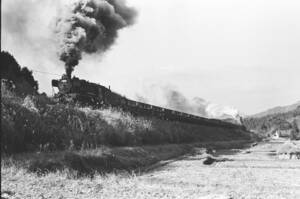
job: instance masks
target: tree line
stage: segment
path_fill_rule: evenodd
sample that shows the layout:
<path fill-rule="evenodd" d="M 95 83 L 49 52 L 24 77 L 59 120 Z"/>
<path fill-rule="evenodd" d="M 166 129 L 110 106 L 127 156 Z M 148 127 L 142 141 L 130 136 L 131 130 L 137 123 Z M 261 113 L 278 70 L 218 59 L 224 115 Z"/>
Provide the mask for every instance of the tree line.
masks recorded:
<path fill-rule="evenodd" d="M 0 58 L 1 56 L 1 83 L 6 85 L 7 88 L 14 91 L 17 94 L 23 95 L 32 94 L 37 94 L 38 92 L 38 83 L 34 78 L 32 74 L 32 71 L 30 70 L 26 67 L 21 67 L 16 60 L 13 55 L 8 52 L 5 51 L 1 51 Z"/>
<path fill-rule="evenodd" d="M 272 114 L 265 116 L 257 118 L 251 118 L 251 117 L 243 119 L 243 124 L 245 125 L 247 129 L 252 130 L 254 130 L 262 134 L 266 134 L 273 130 L 277 129 L 280 130 L 292 130 L 293 133 L 300 136 L 299 128 L 300 124 L 300 106 L 299 106 L 294 110 L 288 112 Z"/>

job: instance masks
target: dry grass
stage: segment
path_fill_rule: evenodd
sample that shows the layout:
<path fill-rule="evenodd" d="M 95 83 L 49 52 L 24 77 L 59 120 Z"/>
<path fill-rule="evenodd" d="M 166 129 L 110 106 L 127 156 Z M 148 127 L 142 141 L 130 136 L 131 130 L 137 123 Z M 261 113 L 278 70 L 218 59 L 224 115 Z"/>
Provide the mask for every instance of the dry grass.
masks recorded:
<path fill-rule="evenodd" d="M 197 154 L 193 156 L 189 156 L 181 160 L 173 162 L 155 171 L 143 175 L 127 174 L 109 174 L 105 176 L 97 175 L 92 179 L 86 177 L 77 179 L 70 178 L 66 171 L 52 173 L 39 177 L 33 173 L 29 173 L 25 170 L 14 167 L 2 167 L 1 171 L 2 177 L 1 187 L 2 195 L 5 191 L 11 194 L 11 198 L 123 198 L 211 198 L 236 199 L 245 198 L 280 199 L 284 198 L 289 199 L 296 199 L 300 197 L 300 162 L 295 160 L 280 160 L 275 156 L 270 156 L 269 153 L 279 148 L 283 143 L 264 143 L 249 149 L 250 153 L 242 153 L 236 150 L 217 151 L 219 156 L 234 160 L 216 163 L 212 165 L 203 165 L 203 160 L 201 154 Z"/>
<path fill-rule="evenodd" d="M 61 151 L 44 153 L 46 152 L 38 153 L 26 153 L 18 154 L 2 157 L 2 167 L 14 167 L 22 169 L 25 169 L 30 172 L 36 173 L 39 175 L 43 175 L 50 172 L 63 171 L 69 171 L 70 176 L 75 177 L 89 176 L 92 177 L 97 173 L 101 174 L 105 174 L 113 172 L 120 172 L 124 171 L 133 172 L 139 172 L 151 165 L 162 160 L 166 160 L 184 155 L 192 150 L 192 145 L 176 145 L 164 145 L 136 147 L 116 147 L 110 148 L 104 146 L 96 149 L 92 149 L 77 151 Z"/>
<path fill-rule="evenodd" d="M 10 155 L 2 157 L 2 167 L 15 167 L 28 170 L 28 171 L 36 173 L 39 175 L 43 175 L 47 173 L 65 170 L 69 170 L 70 176 L 77 177 L 88 176 L 92 177 L 97 173 L 103 174 L 122 171 L 135 172 L 147 171 L 156 163 L 162 161 L 180 157 L 185 154 L 190 154 L 195 153 L 194 147 L 199 147 L 204 148 L 208 147 L 216 149 L 241 148 L 249 145 L 249 141 L 233 141 L 229 142 L 200 143 L 188 144 L 172 144 L 151 146 L 131 147 L 108 147 L 104 146 L 94 149 L 85 149 L 77 151 L 57 151 L 53 152 L 23 153 Z"/>

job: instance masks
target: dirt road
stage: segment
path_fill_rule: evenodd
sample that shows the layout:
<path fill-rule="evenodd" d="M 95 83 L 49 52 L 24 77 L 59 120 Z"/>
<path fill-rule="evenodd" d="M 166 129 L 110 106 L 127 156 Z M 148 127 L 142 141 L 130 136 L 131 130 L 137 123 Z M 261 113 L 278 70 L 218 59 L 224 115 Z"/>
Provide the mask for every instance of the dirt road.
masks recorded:
<path fill-rule="evenodd" d="M 203 164 L 205 155 L 199 154 L 187 157 L 182 160 L 176 161 L 163 167 L 158 170 L 146 175 L 139 177 L 142 182 L 146 184 L 150 192 L 156 192 L 163 197 L 165 192 L 166 195 L 173 196 L 180 198 L 197 198 L 201 197 L 206 198 L 294 198 L 300 198 L 300 160 L 280 160 L 276 155 L 276 149 L 282 145 L 285 140 L 278 140 L 259 144 L 249 149 L 241 150 L 232 150 L 216 151 L 215 157 L 220 160 L 225 160 L 221 162 L 216 162 L 210 165 Z"/>

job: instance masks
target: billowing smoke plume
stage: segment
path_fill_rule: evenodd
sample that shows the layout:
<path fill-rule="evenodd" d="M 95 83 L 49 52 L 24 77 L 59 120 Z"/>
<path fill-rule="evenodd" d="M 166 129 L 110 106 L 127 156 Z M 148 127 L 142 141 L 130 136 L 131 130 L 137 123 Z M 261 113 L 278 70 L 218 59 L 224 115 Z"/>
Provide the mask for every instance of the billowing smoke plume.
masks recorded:
<path fill-rule="evenodd" d="M 133 24 L 136 14 L 135 10 L 125 5 L 125 1 L 121 0 L 77 0 L 70 8 L 65 11 L 61 17 L 59 17 L 56 23 L 56 31 L 59 37 L 60 48 L 59 53 L 60 59 L 65 62 L 66 70 L 67 75 L 70 77 L 73 70 L 81 58 L 83 52 L 90 53 L 99 52 L 97 53 L 102 53 L 109 49 L 110 47 L 115 41 L 118 35 L 118 30 Z"/>

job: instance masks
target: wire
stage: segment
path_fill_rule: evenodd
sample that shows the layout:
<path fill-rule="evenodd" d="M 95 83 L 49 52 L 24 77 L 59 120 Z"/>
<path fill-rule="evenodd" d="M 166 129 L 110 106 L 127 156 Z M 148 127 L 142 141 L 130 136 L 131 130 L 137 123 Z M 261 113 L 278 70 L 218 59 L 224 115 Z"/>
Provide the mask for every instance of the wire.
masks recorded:
<path fill-rule="evenodd" d="M 50 73 L 42 71 L 34 70 L 31 71 L 35 72 L 45 74 L 58 76 L 62 76 L 60 74 Z"/>

